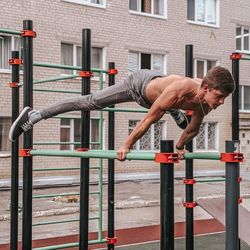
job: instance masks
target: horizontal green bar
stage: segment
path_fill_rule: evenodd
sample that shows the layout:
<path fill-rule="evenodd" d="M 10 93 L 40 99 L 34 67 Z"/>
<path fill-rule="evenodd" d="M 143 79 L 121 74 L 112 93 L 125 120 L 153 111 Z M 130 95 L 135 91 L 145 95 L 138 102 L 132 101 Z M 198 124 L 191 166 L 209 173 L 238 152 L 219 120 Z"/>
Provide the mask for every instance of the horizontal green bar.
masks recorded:
<path fill-rule="evenodd" d="M 225 178 L 221 179 L 209 179 L 197 180 L 196 178 L 196 182 L 199 183 L 205 183 L 220 182 L 225 182 Z"/>
<path fill-rule="evenodd" d="M 58 64 L 54 64 L 39 62 L 35 62 L 34 61 L 33 66 L 41 67 L 52 68 L 62 69 L 77 70 L 81 70 L 83 69 L 79 66 L 74 66 Z M 109 71 L 102 69 L 92 68 L 91 71 L 93 72 L 102 73 L 106 73 Z"/>
<path fill-rule="evenodd" d="M 78 142 L 37 142 L 33 143 L 33 145 L 79 145 L 82 143 Z"/>
<path fill-rule="evenodd" d="M 74 75 L 69 75 L 56 77 L 43 79 L 39 80 L 35 80 L 34 79 L 33 84 L 37 84 L 51 82 L 60 81 L 69 79 L 73 79 L 79 77 L 79 75 L 73 74 Z"/>
<path fill-rule="evenodd" d="M 79 245 L 78 241 L 77 243 L 70 243 L 58 245 L 49 246 L 45 247 L 36 248 L 32 248 L 32 250 L 50 250 L 63 249 L 67 248 L 78 247 Z M 92 240 L 87 243 L 89 244 L 98 244 L 105 243 L 108 241 L 105 239 L 101 239 L 103 240 Z"/>
<path fill-rule="evenodd" d="M 62 69 L 77 70 L 81 70 L 81 67 L 79 66 L 61 65 L 63 64 L 54 64 L 39 62 L 35 62 L 34 61 L 33 66 L 42 67 L 51 68 L 58 69 Z"/>
<path fill-rule="evenodd" d="M 146 109 L 134 109 L 130 108 L 132 109 L 126 108 L 105 108 L 101 110 L 103 111 L 118 112 L 124 112 L 139 113 L 146 113 L 149 111 Z"/>
<path fill-rule="evenodd" d="M 40 226 L 49 225 L 56 224 L 60 224 L 67 223 L 76 222 L 80 220 L 78 219 L 72 219 L 70 220 L 53 221 L 46 221 L 32 224 L 33 227 Z M 97 220 L 101 217 L 97 217 L 98 216 L 94 217 L 90 217 L 89 220 Z"/>
<path fill-rule="evenodd" d="M 95 195 L 99 195 L 101 193 L 98 191 L 92 191 L 94 192 L 89 192 L 89 194 Z"/>
<path fill-rule="evenodd" d="M 74 94 L 81 94 L 81 92 L 77 91 L 60 90 L 43 89 L 39 89 L 38 88 L 34 89 L 34 91 L 39 92 L 46 92 L 50 93 L 48 92 L 55 93 L 59 93 Z"/>
<path fill-rule="evenodd" d="M 78 142 L 37 142 L 33 143 L 33 145 L 79 145 L 82 143 Z M 99 142 L 90 142 L 91 145 L 98 145 L 101 143 Z"/>
<path fill-rule="evenodd" d="M 250 59 L 250 58 L 248 58 L 244 57 L 246 58 L 242 57 L 241 60 L 244 60 L 249 61 Z"/>
<path fill-rule="evenodd" d="M 56 224 L 60 224 L 74 222 L 79 221 L 79 219 L 73 219 L 69 220 L 55 221 L 46 221 L 32 224 L 33 227 L 40 226 L 49 225 Z"/>
<path fill-rule="evenodd" d="M 51 117 L 51 118 L 58 119 L 79 119 L 82 117 L 79 115 L 59 115 L 55 116 Z"/>
<path fill-rule="evenodd" d="M 19 31 L 14 30 L 4 29 L 1 28 L 0 31 L 0 33 L 8 34 L 17 35 L 21 35 L 21 32 Z"/>
<path fill-rule="evenodd" d="M 37 172 L 41 171 L 39 172 L 52 171 L 61 171 L 70 170 L 68 171 L 73 170 L 80 170 L 80 167 L 63 167 L 61 168 L 34 168 L 33 171 Z M 100 167 L 93 167 L 91 166 L 90 168 L 91 170 L 96 169 L 100 169 Z"/>
<path fill-rule="evenodd" d="M 91 150 L 83 152 L 79 151 L 75 151 L 65 150 L 62 151 L 58 150 L 32 150 L 31 149 L 30 154 L 34 156 L 53 156 L 70 157 L 89 158 L 110 159 L 117 159 L 117 152 L 113 150 Z M 155 159 L 155 153 L 151 151 L 152 152 L 131 151 L 131 152 L 127 154 L 126 159 L 129 160 L 151 160 L 151 161 Z M 199 159 L 216 160 L 220 160 L 221 156 L 220 153 L 186 153 L 184 158 L 187 159 Z"/>
<path fill-rule="evenodd" d="M 40 195 L 33 195 L 32 198 L 35 199 L 47 198 L 54 197 L 63 196 L 61 197 L 66 196 L 80 195 L 80 193 L 64 193 L 62 194 L 56 194 Z M 96 192 L 89 192 L 89 194 L 93 195 L 97 195 L 101 193 L 98 191 L 94 191 Z"/>
<path fill-rule="evenodd" d="M 221 156 L 221 154 L 219 153 L 204 152 L 202 153 L 186 153 L 184 158 L 187 159 L 200 159 L 215 160 L 220 160 Z"/>
<path fill-rule="evenodd" d="M 79 167 L 70 167 L 66 168 L 68 167 L 64 167 L 62 168 L 35 168 L 32 170 L 36 172 L 51 171 L 57 171 L 72 170 L 78 170 L 81 168 Z"/>
<path fill-rule="evenodd" d="M 62 197 L 65 196 L 79 195 L 79 193 L 64 193 L 60 194 L 55 194 L 41 195 L 33 195 L 32 198 L 35 199 L 48 198 L 62 196 Z"/>
<path fill-rule="evenodd" d="M 34 156 L 53 156 L 70 157 L 89 158 L 110 159 L 116 159 L 117 157 L 117 152 L 115 151 L 109 150 L 111 151 L 105 150 L 91 150 L 83 152 L 79 151 L 75 151 L 65 150 L 62 151 L 58 150 L 32 150 L 31 149 L 30 154 Z M 152 153 L 141 153 L 139 150 L 138 152 L 134 152 L 128 153 L 126 158 L 129 160 L 154 160 L 156 154 Z"/>

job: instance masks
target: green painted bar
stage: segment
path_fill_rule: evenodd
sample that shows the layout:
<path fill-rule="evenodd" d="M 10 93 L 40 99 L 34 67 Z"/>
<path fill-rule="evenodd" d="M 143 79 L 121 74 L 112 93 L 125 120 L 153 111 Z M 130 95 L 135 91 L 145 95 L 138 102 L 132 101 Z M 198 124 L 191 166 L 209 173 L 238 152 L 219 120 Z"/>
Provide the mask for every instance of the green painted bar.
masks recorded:
<path fill-rule="evenodd" d="M 196 178 L 196 182 L 199 183 L 206 183 L 221 182 L 225 182 L 225 178 L 221 178 L 223 179 L 211 179 L 197 180 Z"/>
<path fill-rule="evenodd" d="M 116 159 L 117 157 L 117 152 L 115 151 L 101 150 L 91 150 L 83 152 L 78 151 L 62 150 L 64 151 L 56 150 L 32 150 L 31 149 L 30 154 L 34 156 L 51 156 L 72 157 L 92 158 L 107 159 Z M 135 152 L 132 152 L 127 154 L 127 159 L 130 160 L 154 160 L 155 154 L 153 153 L 142 153 L 139 151 Z"/>
<path fill-rule="evenodd" d="M 63 193 L 61 194 L 55 194 L 41 195 L 33 195 L 32 198 L 35 199 L 49 198 L 54 197 L 63 196 L 61 197 L 66 196 L 79 195 L 79 193 Z"/>
<path fill-rule="evenodd" d="M 91 150 L 83 152 L 77 151 L 63 150 L 65 151 L 55 150 L 32 150 L 31 149 L 30 154 L 34 156 L 51 156 L 72 157 L 92 158 L 107 159 L 116 159 L 117 157 L 117 152 L 113 150 Z M 132 152 L 128 153 L 126 159 L 129 160 L 151 160 L 151 161 L 155 159 L 155 153 L 151 151 L 151 152 L 130 151 Z M 220 153 L 186 153 L 185 155 L 185 159 L 199 159 L 216 160 L 220 160 Z"/>
<path fill-rule="evenodd" d="M 33 84 L 35 85 L 36 84 L 45 83 L 52 82 L 61 81 L 65 80 L 72 79 L 79 77 L 80 76 L 75 74 L 73 75 L 69 75 L 56 77 L 43 79 L 39 80 L 34 80 Z M 23 86 L 23 83 L 19 83 L 19 86 Z"/>
<path fill-rule="evenodd" d="M 41 67 L 52 68 L 62 69 L 77 70 L 81 71 L 81 67 L 79 66 L 62 65 L 60 64 L 54 64 L 39 62 L 35 62 L 34 61 L 33 66 Z M 101 73 L 99 72 L 105 73 L 109 72 L 106 70 L 94 68 L 92 68 L 91 71 L 94 72 Z"/>
<path fill-rule="evenodd" d="M 205 153 L 186 153 L 185 155 L 185 159 L 200 159 L 215 160 L 220 160 L 221 156 L 221 154 L 219 153 L 214 153 L 208 152 L 210 153 L 203 152 Z"/>
<path fill-rule="evenodd" d="M 68 171 L 73 170 L 78 170 L 81 168 L 77 167 L 66 167 L 62 168 L 34 168 L 33 171 L 36 172 L 52 171 L 61 171 L 70 170 Z"/>
<path fill-rule="evenodd" d="M 91 167 L 89 168 L 93 170 L 94 169 L 99 170 L 103 167 L 101 166 L 97 166 L 99 167 Z"/>
<path fill-rule="evenodd" d="M 80 145 L 80 142 L 36 142 L 34 143 L 32 144 L 34 145 Z"/>
<path fill-rule="evenodd" d="M 34 143 L 32 144 L 34 145 L 80 145 L 80 142 L 36 142 Z M 101 143 L 99 142 L 90 142 L 91 145 L 98 145 Z"/>
<path fill-rule="evenodd" d="M 56 77 L 43 79 L 39 80 L 35 80 L 34 79 L 33 84 L 38 84 L 42 83 L 53 82 L 65 80 L 72 79 L 79 77 L 79 75 L 73 74 L 74 75 L 69 75 Z"/>
<path fill-rule="evenodd" d="M 148 109 L 143 109 L 145 108 L 140 109 L 130 108 L 105 108 L 103 109 L 102 110 L 102 111 L 106 111 L 117 112 L 121 112 L 136 113 L 148 113 Z M 168 111 L 166 111 L 166 114 L 168 114 Z"/>
<path fill-rule="evenodd" d="M 80 193 L 64 193 L 62 194 L 56 194 L 40 195 L 33 195 L 32 198 L 35 199 L 47 198 L 54 197 L 63 196 L 61 197 L 65 196 L 80 195 Z M 96 195 L 100 194 L 99 193 L 99 191 L 95 191 L 97 192 L 89 192 L 89 194 Z"/>
<path fill-rule="evenodd" d="M 244 60 L 249 61 L 250 59 L 250 58 L 246 58 L 242 57 L 241 60 Z"/>
<path fill-rule="evenodd" d="M 5 29 L 1 28 L 0 31 L 0 33 L 8 34 L 17 35 L 21 35 L 21 32 L 20 31 Z"/>
<path fill-rule="evenodd" d="M 62 65 L 60 64 L 53 64 L 41 62 L 35 62 L 34 61 L 33 66 L 42 67 L 51 68 L 58 69 L 62 69 L 77 70 L 81 70 L 81 67 L 79 66 Z"/>
<path fill-rule="evenodd" d="M 67 119 L 80 119 L 80 115 L 58 115 L 50 118 L 59 119 L 64 119 L 62 118 Z"/>
<path fill-rule="evenodd" d="M 102 241 L 103 221 L 103 161 L 104 160 L 100 159 L 97 161 L 99 162 L 98 167 L 99 165 L 98 176 L 98 189 L 99 193 L 98 200 L 98 214 L 99 218 L 98 223 L 98 240 Z M 98 112 L 99 124 L 99 129 L 98 127 L 99 133 L 99 139 L 100 137 L 99 145 L 99 149 L 103 150 L 103 132 L 104 134 L 103 127 L 103 112 L 99 111 L 101 112 Z M 99 90 L 101 90 L 103 89 L 104 81 L 104 75 L 105 74 L 101 73 L 99 75 Z"/>
<path fill-rule="evenodd" d="M 146 109 L 135 109 L 129 108 L 131 109 L 127 108 L 106 108 L 102 109 L 102 111 L 106 111 L 117 112 L 123 112 L 138 113 L 146 113 L 149 111 Z"/>
<path fill-rule="evenodd" d="M 55 221 L 46 221 L 32 224 L 33 227 L 40 226 L 48 225 L 59 224 L 67 223 L 76 222 L 80 220 L 78 219 L 73 219 L 69 220 Z"/>
<path fill-rule="evenodd" d="M 44 247 L 36 248 L 31 249 L 33 250 L 50 250 L 63 249 L 67 248 L 78 247 L 79 245 L 78 241 L 77 243 L 70 243 L 58 245 Z M 103 240 L 93 240 L 89 241 L 89 244 L 98 244 L 105 243 L 108 241 L 105 239 L 101 239 Z"/>
<path fill-rule="evenodd" d="M 38 171 L 36 172 L 42 171 L 40 172 L 51 171 L 61 171 L 70 170 L 68 171 L 73 170 L 80 170 L 80 167 L 64 167 L 60 168 L 34 168 L 33 171 Z M 100 170 L 100 166 L 93 166 L 95 167 L 90 167 L 91 170 L 97 169 L 95 170 Z"/>
<path fill-rule="evenodd" d="M 36 89 L 38 88 L 34 89 L 34 91 L 39 92 L 46 92 L 50 93 L 48 92 L 55 93 L 59 93 L 74 94 L 81 94 L 80 92 L 76 91 L 62 90 L 58 90 L 44 89 Z"/>
<path fill-rule="evenodd" d="M 76 222 L 80 220 L 78 219 L 72 219 L 68 220 L 54 221 L 46 221 L 32 224 L 33 227 L 40 226 L 48 225 L 59 224 L 67 223 Z M 95 217 L 90 217 L 89 220 L 97 220 L 100 218 L 97 216 Z"/>

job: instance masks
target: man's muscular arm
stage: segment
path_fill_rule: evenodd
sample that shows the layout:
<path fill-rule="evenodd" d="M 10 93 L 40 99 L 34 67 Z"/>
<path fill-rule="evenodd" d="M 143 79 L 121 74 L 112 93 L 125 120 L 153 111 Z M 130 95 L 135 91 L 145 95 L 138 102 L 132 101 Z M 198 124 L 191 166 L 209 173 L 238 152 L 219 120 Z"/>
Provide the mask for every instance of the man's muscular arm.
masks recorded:
<path fill-rule="evenodd" d="M 184 148 L 184 146 L 196 136 L 199 132 L 200 126 L 203 120 L 204 116 L 202 113 L 195 111 L 192 116 L 191 122 L 190 123 L 186 129 L 183 132 L 176 145 L 179 148 Z M 183 150 L 177 150 L 180 159 L 183 159 L 185 151 Z"/>
<path fill-rule="evenodd" d="M 170 89 L 165 89 L 164 91 L 153 104 L 149 110 L 149 111 L 145 117 L 138 123 L 132 132 L 127 138 L 123 144 L 123 146 L 118 150 L 117 154 L 117 158 L 120 160 L 125 160 L 126 155 L 130 150 L 130 149 L 135 142 L 142 137 L 152 124 L 160 120 L 167 110 L 173 107 L 178 99 L 178 91 L 174 91 Z"/>
<path fill-rule="evenodd" d="M 165 114 L 165 110 L 158 109 L 154 108 L 156 109 L 150 109 L 147 115 L 139 122 L 131 133 L 127 138 L 123 144 L 123 146 L 118 150 L 117 155 L 118 159 L 121 160 L 125 160 L 126 155 L 130 150 L 130 149 L 136 141 L 142 137 L 150 127 L 151 125 L 161 119 L 161 117 Z"/>

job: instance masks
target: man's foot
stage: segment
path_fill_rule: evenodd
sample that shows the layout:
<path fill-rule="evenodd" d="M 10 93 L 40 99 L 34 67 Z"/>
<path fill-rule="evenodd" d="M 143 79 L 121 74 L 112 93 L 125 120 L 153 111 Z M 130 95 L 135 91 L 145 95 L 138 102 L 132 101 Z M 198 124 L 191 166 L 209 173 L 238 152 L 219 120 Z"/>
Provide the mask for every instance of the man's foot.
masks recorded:
<path fill-rule="evenodd" d="M 28 131 L 28 130 L 32 129 L 33 125 L 33 124 L 29 119 L 29 113 L 32 109 L 29 107 L 25 107 L 18 117 L 12 125 L 9 132 L 9 140 L 13 142 L 14 141 L 24 132 Z"/>
<path fill-rule="evenodd" d="M 190 118 L 189 120 L 185 113 L 180 110 L 176 110 L 172 109 L 170 110 L 169 111 L 170 115 L 172 116 L 176 123 L 181 129 L 185 129 L 188 125 L 190 121 Z"/>

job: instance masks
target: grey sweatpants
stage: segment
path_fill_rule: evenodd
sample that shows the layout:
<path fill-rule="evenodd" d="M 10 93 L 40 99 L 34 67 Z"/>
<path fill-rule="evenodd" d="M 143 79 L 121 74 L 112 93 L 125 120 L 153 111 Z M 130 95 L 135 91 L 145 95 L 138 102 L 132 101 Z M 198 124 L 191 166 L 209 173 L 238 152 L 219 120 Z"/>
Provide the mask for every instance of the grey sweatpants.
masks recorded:
<path fill-rule="evenodd" d="M 95 110 L 99 110 L 114 104 L 134 101 L 143 107 L 148 108 L 151 106 L 145 95 L 145 90 L 148 83 L 153 79 L 157 77 L 161 77 L 165 75 L 158 72 L 150 70 L 144 69 L 133 73 L 126 78 L 123 83 L 116 84 L 99 91 L 93 93 L 89 95 L 77 97 L 66 99 L 40 110 L 39 111 L 43 120 L 59 114 L 67 112 L 79 110 L 86 111 Z"/>

